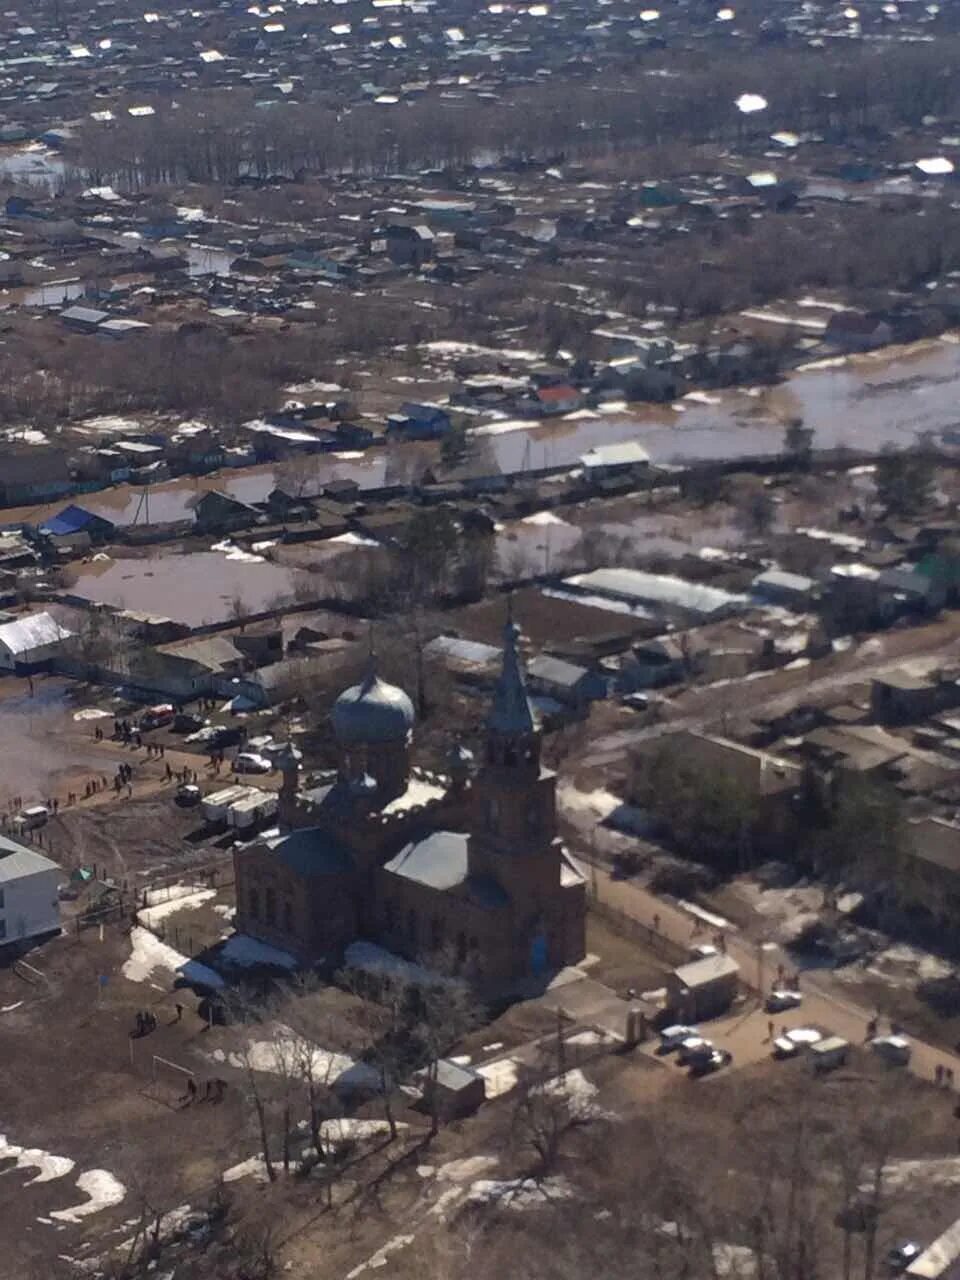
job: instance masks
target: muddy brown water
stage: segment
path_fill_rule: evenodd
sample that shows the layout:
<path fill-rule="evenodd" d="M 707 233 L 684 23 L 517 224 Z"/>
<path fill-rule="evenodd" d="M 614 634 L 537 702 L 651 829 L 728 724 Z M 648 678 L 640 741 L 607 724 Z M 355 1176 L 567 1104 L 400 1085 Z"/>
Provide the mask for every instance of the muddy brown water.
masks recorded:
<path fill-rule="evenodd" d="M 80 567 L 70 588 L 71 594 L 92 601 L 166 617 L 193 627 L 225 621 L 234 614 L 234 601 L 240 601 L 246 615 L 266 610 L 280 597 L 291 598 L 301 581 L 308 591 L 312 586 L 310 574 L 266 561 L 233 560 L 219 550 L 184 555 L 175 552 L 159 553 L 143 559 L 123 559 L 86 562 Z"/>

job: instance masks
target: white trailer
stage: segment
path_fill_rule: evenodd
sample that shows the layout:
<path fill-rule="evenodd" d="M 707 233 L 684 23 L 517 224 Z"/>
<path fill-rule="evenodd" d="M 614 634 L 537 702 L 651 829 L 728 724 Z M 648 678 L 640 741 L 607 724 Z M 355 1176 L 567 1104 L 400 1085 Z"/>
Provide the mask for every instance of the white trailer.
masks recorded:
<path fill-rule="evenodd" d="M 203 810 L 204 816 L 209 823 L 217 823 L 224 822 L 230 806 L 248 794 L 250 789 L 243 785 L 236 784 L 210 794 L 203 800 Z"/>
<path fill-rule="evenodd" d="M 232 803 L 227 809 L 226 818 L 228 826 L 242 830 L 255 825 L 259 820 L 272 816 L 277 810 L 277 797 L 273 794 L 250 788 L 248 794 Z"/>

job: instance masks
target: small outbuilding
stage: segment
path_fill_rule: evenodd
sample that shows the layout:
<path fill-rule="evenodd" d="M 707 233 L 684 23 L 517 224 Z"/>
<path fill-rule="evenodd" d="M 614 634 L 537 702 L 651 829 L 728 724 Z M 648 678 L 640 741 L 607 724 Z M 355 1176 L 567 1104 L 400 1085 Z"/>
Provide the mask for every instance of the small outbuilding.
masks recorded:
<path fill-rule="evenodd" d="M 671 971 L 667 978 L 667 1006 L 678 1021 L 693 1023 L 720 1015 L 729 1009 L 737 994 L 739 979 L 739 966 L 733 958 L 725 954 L 716 954 L 683 965 Z"/>
<path fill-rule="evenodd" d="M 485 1100 L 485 1079 L 480 1073 L 468 1066 L 461 1065 L 448 1059 L 438 1059 L 433 1070 L 424 1072 L 423 1098 L 426 1105 L 444 1120 L 456 1119 L 471 1114 L 479 1108 Z"/>

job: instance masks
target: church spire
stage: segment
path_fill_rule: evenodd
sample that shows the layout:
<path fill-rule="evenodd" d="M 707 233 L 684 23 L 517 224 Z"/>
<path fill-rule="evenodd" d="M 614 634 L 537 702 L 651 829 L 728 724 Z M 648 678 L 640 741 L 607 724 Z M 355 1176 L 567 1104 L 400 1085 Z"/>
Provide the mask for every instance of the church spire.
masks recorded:
<path fill-rule="evenodd" d="M 488 728 L 498 734 L 507 736 L 535 734 L 536 728 L 533 711 L 527 695 L 523 666 L 518 647 L 520 629 L 513 619 L 512 600 L 508 604 L 508 619 L 504 628 L 504 641 L 502 670 L 496 686 L 493 701 L 487 722 Z"/>

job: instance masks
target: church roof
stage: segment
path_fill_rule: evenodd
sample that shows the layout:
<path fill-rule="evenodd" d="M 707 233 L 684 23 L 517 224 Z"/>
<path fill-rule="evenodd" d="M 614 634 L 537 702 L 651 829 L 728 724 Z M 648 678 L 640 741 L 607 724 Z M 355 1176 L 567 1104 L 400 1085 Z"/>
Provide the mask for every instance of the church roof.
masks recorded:
<path fill-rule="evenodd" d="M 492 704 L 487 723 L 491 730 L 506 735 L 532 734 L 536 727 L 533 710 L 527 694 L 522 663 L 518 647 L 520 629 L 510 618 L 504 629 L 504 645 L 502 670 L 496 685 Z"/>
<path fill-rule="evenodd" d="M 385 869 L 406 879 L 440 890 L 452 889 L 465 881 L 468 871 L 468 836 L 464 833 L 439 830 L 408 844 L 390 861 L 385 864 Z"/>
<path fill-rule="evenodd" d="M 269 850 L 300 876 L 325 876 L 351 873 L 355 868 L 352 852 L 331 834 L 320 828 L 311 827 L 294 830 L 288 834 L 268 839 L 266 843 Z"/>
<path fill-rule="evenodd" d="M 337 740 L 344 745 L 403 741 L 413 727 L 415 715 L 411 700 L 403 690 L 381 679 L 372 664 L 362 683 L 345 690 L 337 699 L 330 714 Z"/>
<path fill-rule="evenodd" d="M 465 833 L 440 830 L 408 844 L 390 861 L 384 865 L 385 870 L 402 878 L 441 892 L 459 890 L 466 893 L 478 906 L 492 908 L 504 906 L 509 902 L 509 896 L 496 879 L 490 876 L 469 875 L 469 836 Z"/>

